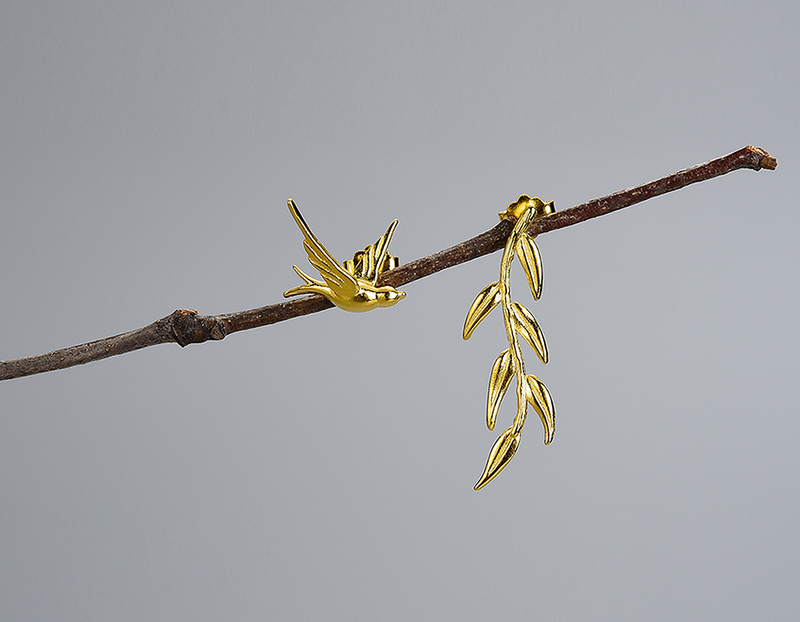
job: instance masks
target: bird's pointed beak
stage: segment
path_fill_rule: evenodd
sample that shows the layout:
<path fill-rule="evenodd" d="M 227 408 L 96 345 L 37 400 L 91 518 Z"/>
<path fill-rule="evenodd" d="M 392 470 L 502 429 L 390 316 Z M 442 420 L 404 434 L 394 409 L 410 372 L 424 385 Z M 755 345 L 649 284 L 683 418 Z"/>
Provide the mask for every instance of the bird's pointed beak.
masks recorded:
<path fill-rule="evenodd" d="M 396 304 L 406 296 L 405 292 L 397 290 L 387 292 L 386 305 L 388 306 L 392 306 Z"/>

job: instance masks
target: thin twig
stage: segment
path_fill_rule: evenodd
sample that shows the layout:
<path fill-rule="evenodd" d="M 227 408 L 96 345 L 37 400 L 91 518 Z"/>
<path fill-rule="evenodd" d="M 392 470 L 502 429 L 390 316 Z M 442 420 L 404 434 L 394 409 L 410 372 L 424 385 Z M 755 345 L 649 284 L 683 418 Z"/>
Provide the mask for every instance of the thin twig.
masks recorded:
<path fill-rule="evenodd" d="M 203 316 L 190 309 L 177 310 L 168 316 L 134 331 L 41 355 L 0 362 L 0 381 L 65 368 L 163 343 L 177 343 L 181 346 L 213 340 L 220 340 L 230 333 L 271 324 L 334 307 L 331 302 L 319 295 L 310 295 L 294 300 L 236 313 Z M 533 236 L 571 225 L 627 207 L 662 194 L 743 168 L 775 170 L 777 161 L 761 148 L 749 146 L 728 155 L 678 172 L 660 179 L 581 204 L 535 221 L 528 231 Z M 514 225 L 506 218 L 490 230 L 460 244 L 426 257 L 410 262 L 382 275 L 377 284 L 398 287 L 434 273 L 496 251 L 502 248 Z"/>

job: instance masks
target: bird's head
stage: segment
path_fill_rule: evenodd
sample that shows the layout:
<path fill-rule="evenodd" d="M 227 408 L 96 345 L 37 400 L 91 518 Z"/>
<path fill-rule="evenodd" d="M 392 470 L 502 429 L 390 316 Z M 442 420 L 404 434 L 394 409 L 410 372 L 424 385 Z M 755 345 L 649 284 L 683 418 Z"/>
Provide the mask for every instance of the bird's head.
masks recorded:
<path fill-rule="evenodd" d="M 376 301 L 378 306 L 385 307 L 389 307 L 395 305 L 406 296 L 405 292 L 397 290 L 390 286 L 384 286 L 376 288 Z"/>

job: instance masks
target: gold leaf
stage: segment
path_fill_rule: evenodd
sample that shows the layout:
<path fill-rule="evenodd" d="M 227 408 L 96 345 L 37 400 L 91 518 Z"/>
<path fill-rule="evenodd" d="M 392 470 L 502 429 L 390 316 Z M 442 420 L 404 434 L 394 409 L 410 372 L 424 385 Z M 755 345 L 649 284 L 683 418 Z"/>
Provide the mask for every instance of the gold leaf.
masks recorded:
<path fill-rule="evenodd" d="M 497 281 L 489 285 L 481 291 L 473 302 L 467 314 L 463 331 L 463 339 L 467 341 L 477 326 L 499 303 L 501 299 L 500 288 L 500 283 Z"/>
<path fill-rule="evenodd" d="M 484 472 L 474 487 L 475 490 L 479 490 L 485 486 L 501 472 L 514 456 L 520 441 L 521 432 L 513 433 L 514 426 L 512 425 L 502 433 L 495 443 L 490 452 Z"/>
<path fill-rule="evenodd" d="M 526 382 L 525 391 L 526 399 L 534 408 L 542 421 L 544 428 L 544 442 L 546 445 L 551 443 L 554 437 L 555 429 L 555 408 L 550 394 L 543 382 L 533 375 L 526 375 Z"/>
<path fill-rule="evenodd" d="M 499 355 L 494 364 L 491 373 L 489 385 L 487 404 L 487 426 L 489 430 L 494 430 L 496 419 L 502 400 L 508 389 L 515 372 L 514 363 L 510 348 Z"/>
<path fill-rule="evenodd" d="M 524 338 L 539 357 L 545 365 L 548 361 L 548 351 L 543 334 L 535 318 L 527 308 L 518 303 L 514 302 L 511 307 L 515 328 Z"/>
<path fill-rule="evenodd" d="M 524 233 L 520 236 L 516 246 L 516 253 L 525 272 L 532 294 L 535 300 L 539 300 L 542 292 L 543 280 L 543 272 L 541 256 L 538 248 L 532 236 Z"/>

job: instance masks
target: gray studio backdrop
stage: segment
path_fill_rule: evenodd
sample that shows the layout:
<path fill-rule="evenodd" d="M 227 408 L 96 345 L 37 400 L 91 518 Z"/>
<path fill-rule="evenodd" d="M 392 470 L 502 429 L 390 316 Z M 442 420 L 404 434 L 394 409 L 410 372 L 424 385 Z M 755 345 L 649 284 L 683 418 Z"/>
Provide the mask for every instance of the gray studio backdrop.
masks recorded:
<path fill-rule="evenodd" d="M 798 2 L 294 2 L 4 2 L 0 22 L 0 360 L 31 355 L 131 330 L 184 307 L 215 314 L 280 302 L 282 291 L 300 283 L 290 265 L 308 267 L 300 234 L 285 206 L 291 196 L 322 241 L 342 260 L 378 237 L 397 217 L 392 251 L 405 261 L 428 255 L 493 227 L 499 211 L 523 192 L 554 200 L 561 209 L 757 143 L 779 159 L 777 171 L 741 171 L 539 238 L 546 276 L 541 302 L 530 301 L 524 280 L 515 280 L 515 296 L 537 314 L 552 358 L 545 368 L 529 353 L 528 366 L 551 390 L 559 417 L 555 441 L 546 447 L 534 414 L 511 465 L 482 492 L 472 491 L 492 443 L 513 417 L 513 399 L 501 411 L 496 432 L 485 430 L 483 407 L 491 364 L 506 344 L 499 313 L 486 320 L 468 343 L 460 338 L 465 313 L 479 290 L 498 277 L 499 253 L 409 284 L 401 304 L 360 316 L 332 310 L 182 349 L 169 344 L 63 371 L 0 383 L 0 620 L 482 620 L 490 618 L 554 620 L 791 619 L 800 607 L 798 297 Z"/>

